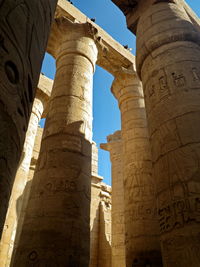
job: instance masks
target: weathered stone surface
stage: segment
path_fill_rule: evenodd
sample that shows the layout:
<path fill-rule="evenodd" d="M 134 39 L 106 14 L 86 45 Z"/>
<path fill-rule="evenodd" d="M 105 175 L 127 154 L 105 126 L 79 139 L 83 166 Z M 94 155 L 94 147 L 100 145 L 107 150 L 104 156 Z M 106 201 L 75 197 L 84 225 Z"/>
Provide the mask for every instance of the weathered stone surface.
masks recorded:
<path fill-rule="evenodd" d="M 112 224 L 112 238 L 111 242 L 112 246 L 111 245 L 112 255 L 112 267 L 126 267 L 125 248 L 125 236 L 124 213 L 124 194 L 123 171 L 123 153 L 122 149 L 123 149 L 121 137 L 121 131 L 117 131 L 112 135 L 107 136 L 107 144 L 101 144 L 101 148 L 110 152 L 110 158 L 112 166 L 112 218 L 111 216 Z"/>
<path fill-rule="evenodd" d="M 22 206 L 22 202 L 17 201 L 20 196 L 24 194 L 25 189 L 28 177 L 29 170 L 35 139 L 40 119 L 49 99 L 52 87 L 52 81 L 43 75 L 41 75 L 40 78 L 34 101 L 31 115 L 28 128 L 26 135 L 22 156 L 20 164 L 17 171 L 14 184 L 9 203 L 9 207 L 8 209 L 1 240 L 0 245 L 0 252 L 1 266 L 4 267 L 9 266 L 10 261 L 10 257 L 12 253 L 13 243 L 15 236 L 18 220 L 20 216 Z"/>
<path fill-rule="evenodd" d="M 200 159 L 200 140 L 199 135 L 200 115 L 200 97 L 199 93 L 200 85 L 200 61 L 198 60 L 200 56 L 200 32 L 196 30 L 184 8 L 176 4 L 159 3 L 152 6 L 145 12 L 141 16 L 137 31 L 138 41 L 137 61 L 138 71 L 142 78 L 144 89 L 150 133 L 152 152 L 155 176 L 157 187 L 157 194 L 158 212 L 160 227 L 164 266 L 200 266 L 200 248 L 199 244 L 200 228 L 200 212 L 199 208 L 200 198 L 200 184 L 199 177 L 200 169 L 199 165 Z M 143 23 L 149 21 L 149 28 L 143 29 Z M 160 30 L 162 26 L 162 33 Z"/>
<path fill-rule="evenodd" d="M 101 186 L 101 191 L 100 195 L 101 199 L 100 206 L 100 221 L 99 242 L 99 249 L 98 254 L 99 252 L 98 263 L 98 267 L 111 267 L 111 190 L 110 186 L 107 185 L 102 183 Z"/>
<path fill-rule="evenodd" d="M 99 246 L 100 226 L 100 205 L 101 197 L 100 195 L 101 191 L 101 187 L 102 179 L 104 178 L 94 175 L 96 176 L 92 176 L 91 185 L 91 198 L 90 217 L 90 262 L 89 266 L 92 267 L 97 267 L 98 265 L 99 251 Z"/>
<path fill-rule="evenodd" d="M 53 17 L 54 11 L 57 1 L 53 0 L 32 1 L 26 0 L 22 1 L 2 0 L 0 2 L 0 126 L 0 216 L 0 237 L 2 231 L 7 210 L 10 195 L 14 179 L 21 154 L 28 124 L 35 93 L 35 89 L 37 86 L 41 65 L 45 50 L 52 17 Z"/>
<path fill-rule="evenodd" d="M 155 189 L 155 183 L 154 178 L 152 175 L 152 162 L 147 124 L 142 85 L 136 73 L 131 71 L 125 71 L 117 74 L 112 86 L 112 91 L 118 101 L 121 113 L 123 148 L 123 165 L 124 189 L 125 230 L 126 262 L 126 267 L 139 266 L 145 266 L 149 264 L 152 266 L 162 266 L 159 240 L 158 233 L 158 226 L 156 214 Z"/>
<path fill-rule="evenodd" d="M 92 163 L 91 198 L 90 221 L 90 262 L 89 267 L 98 267 L 100 263 L 102 267 L 103 267 L 105 263 L 107 267 L 111 267 L 111 241 L 110 237 L 111 233 L 111 187 L 106 185 L 102 181 L 104 178 L 98 175 L 98 149 L 95 143 L 93 141 L 92 148 Z M 103 208 L 106 204 L 107 208 Z"/>
<path fill-rule="evenodd" d="M 200 266 L 200 248 L 199 244 L 200 228 L 199 222 L 200 184 L 199 178 L 200 146 L 199 132 L 200 116 L 200 99 L 199 95 L 200 83 L 200 65 L 199 61 L 200 53 L 200 40 L 199 21 L 183 0 L 163 1 L 147 1 L 138 1 L 138 7 L 127 14 L 128 27 L 137 34 L 137 71 L 143 82 L 152 153 L 157 192 L 158 213 L 160 226 L 163 261 L 164 266 Z"/>
<path fill-rule="evenodd" d="M 98 149 L 95 142 L 93 142 L 92 145 L 92 167 L 91 188 L 91 195 L 90 216 L 90 262 L 89 266 L 92 267 L 98 267 L 99 248 L 99 244 L 100 224 L 100 211 L 101 191 L 101 185 L 103 178 L 104 177 L 99 176 L 98 173 Z"/>
<path fill-rule="evenodd" d="M 85 267 L 89 266 L 90 234 L 89 220 L 90 214 L 91 168 L 92 117 L 92 88 L 93 74 L 97 57 L 97 49 L 88 23 L 84 24 L 72 23 L 65 18 L 57 19 L 52 29 L 57 36 L 57 41 L 55 45 L 56 69 L 56 74 L 44 131 L 40 154 L 36 171 L 34 176 L 28 205 L 22 232 L 13 266 L 17 267 L 32 264 L 66 266 L 81 266 Z"/>

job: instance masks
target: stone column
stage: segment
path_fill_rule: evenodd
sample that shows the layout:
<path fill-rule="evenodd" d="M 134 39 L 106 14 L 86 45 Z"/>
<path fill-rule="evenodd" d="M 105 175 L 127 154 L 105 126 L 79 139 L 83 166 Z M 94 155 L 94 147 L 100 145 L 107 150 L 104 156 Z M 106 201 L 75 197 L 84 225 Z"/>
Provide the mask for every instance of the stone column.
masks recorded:
<path fill-rule="evenodd" d="M 0 216 L 0 237 L 2 232 L 10 195 L 22 151 L 31 111 L 39 76 L 42 61 L 45 51 L 50 27 L 57 1 L 55 0 L 23 1 L 1 0 L 0 3 L 0 126 Z"/>
<path fill-rule="evenodd" d="M 91 196 L 90 217 L 90 262 L 89 267 L 97 267 L 98 265 L 99 247 L 99 243 L 100 213 L 100 207 L 99 209 L 101 198 L 101 185 L 103 178 L 104 177 L 99 176 L 98 173 L 98 149 L 95 142 L 93 142 L 92 145 L 92 166 L 91 187 Z"/>
<path fill-rule="evenodd" d="M 13 266 L 18 267 L 29 265 L 54 266 L 77 266 L 88 267 L 89 263 L 90 237 L 90 206 L 91 174 L 91 153 L 92 131 L 92 84 L 97 56 L 97 49 L 93 37 L 93 29 L 89 23 L 81 24 L 73 23 L 64 18 L 60 18 L 56 20 L 51 33 L 50 42 L 54 48 L 54 55 L 56 58 L 56 74 L 44 131 L 38 163 L 33 180 L 30 196 L 22 232 L 16 254 L 13 262 Z"/>
<path fill-rule="evenodd" d="M 126 267 L 125 248 L 125 236 L 124 213 L 124 192 L 123 173 L 122 152 L 122 148 L 121 131 L 116 131 L 113 135 L 109 135 L 107 138 L 108 143 L 104 144 L 101 144 L 101 148 L 110 152 L 110 158 L 112 166 L 112 236 L 111 246 L 112 250 L 112 267 Z"/>
<path fill-rule="evenodd" d="M 14 184 L 10 199 L 9 206 L 7 214 L 0 244 L 0 251 L 1 267 L 9 266 L 10 258 L 12 251 L 18 220 L 21 212 L 22 202 L 17 201 L 19 197 L 23 194 L 27 183 L 30 164 L 36 135 L 38 127 L 38 124 L 40 120 L 45 107 L 49 99 L 52 86 L 52 81 L 41 74 L 35 98 L 31 115 L 27 132 L 20 164 L 16 175 Z"/>
<path fill-rule="evenodd" d="M 155 190 L 155 186 L 154 179 L 152 175 L 152 163 L 147 124 L 145 107 L 144 102 L 142 86 L 140 81 L 134 71 L 126 72 L 125 71 L 117 74 L 112 86 L 112 91 L 118 101 L 121 114 L 122 129 L 123 149 L 124 181 L 125 226 L 126 262 L 126 267 L 139 266 L 144 266 L 148 265 L 155 266 L 162 266 L 158 232 L 158 227 L 156 215 Z"/>
<path fill-rule="evenodd" d="M 99 216 L 100 214 L 99 221 L 99 240 L 98 263 L 98 267 L 111 267 L 111 187 L 103 183 L 101 185 L 101 191 L 100 196 L 101 200 L 99 204 Z"/>
<path fill-rule="evenodd" d="M 137 9 L 132 12 L 127 19 L 129 27 L 134 24 L 137 37 L 137 69 L 143 83 L 152 152 L 154 170 L 157 188 L 156 194 L 158 206 L 158 214 L 159 218 L 164 266 L 200 266 L 200 188 L 200 94 L 200 33 L 193 23 L 192 18 L 188 15 L 180 1 L 176 0 L 172 1 L 138 1 Z"/>

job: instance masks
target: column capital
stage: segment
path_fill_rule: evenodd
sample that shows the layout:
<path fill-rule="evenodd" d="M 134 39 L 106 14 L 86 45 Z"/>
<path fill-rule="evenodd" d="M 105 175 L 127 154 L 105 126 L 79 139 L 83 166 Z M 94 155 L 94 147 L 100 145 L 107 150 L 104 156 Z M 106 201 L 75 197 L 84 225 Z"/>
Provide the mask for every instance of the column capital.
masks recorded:
<path fill-rule="evenodd" d="M 42 102 L 44 107 L 44 111 L 42 115 L 42 117 L 45 117 L 47 112 L 47 105 L 50 98 L 53 85 L 53 80 L 52 80 L 44 75 L 45 74 L 40 74 L 40 76 L 37 88 L 36 93 L 35 99 L 40 99 Z M 33 108 L 34 110 L 34 105 Z"/>
<path fill-rule="evenodd" d="M 113 144 L 120 143 L 122 141 L 121 136 L 121 130 L 119 130 L 117 131 L 112 134 L 107 136 L 107 143 L 102 143 L 100 144 L 100 148 L 107 151 L 111 151 L 112 147 Z"/>
<path fill-rule="evenodd" d="M 70 21 L 69 19 L 63 16 L 54 19 L 51 30 L 48 43 L 47 52 L 51 54 L 56 59 L 59 53 L 63 49 L 62 45 L 67 43 L 65 42 L 69 41 L 76 41 L 84 37 L 89 38 L 91 38 L 95 42 L 98 38 L 98 30 L 88 21 L 84 23 L 79 23 Z M 85 51 L 84 51 L 83 47 L 79 47 L 77 44 L 72 47 L 65 45 L 65 49 L 70 49 L 75 51 L 70 51 L 77 53 L 84 54 Z"/>
<path fill-rule="evenodd" d="M 100 144 L 100 148 L 109 152 L 110 152 L 110 158 L 113 163 L 114 160 L 121 159 L 122 149 L 122 143 L 121 134 L 121 130 L 118 130 L 112 134 L 107 136 L 107 143 L 104 143 Z"/>
<path fill-rule="evenodd" d="M 118 101 L 120 106 L 122 102 L 127 100 L 128 99 L 135 99 L 142 98 L 143 100 L 143 95 L 142 84 L 140 80 L 137 75 L 137 73 L 133 70 L 125 70 L 120 72 L 116 75 L 111 87 L 111 91 L 115 97 Z"/>

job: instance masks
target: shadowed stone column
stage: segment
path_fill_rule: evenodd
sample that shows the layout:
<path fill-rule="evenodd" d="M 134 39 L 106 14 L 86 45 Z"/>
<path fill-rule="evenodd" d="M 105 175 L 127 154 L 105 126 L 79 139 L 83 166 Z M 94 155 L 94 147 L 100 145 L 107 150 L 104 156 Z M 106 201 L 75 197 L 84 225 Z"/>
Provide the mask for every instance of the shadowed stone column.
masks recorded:
<path fill-rule="evenodd" d="M 154 179 L 152 175 L 152 165 L 148 131 L 142 86 L 140 81 L 134 71 L 125 71 L 117 74 L 112 86 L 112 91 L 119 103 L 119 107 L 121 112 L 122 131 L 123 149 L 124 191 L 125 223 L 126 267 L 139 266 L 144 266 L 148 265 L 153 266 L 162 266 L 158 232 L 158 227 L 156 214 L 155 191 L 155 186 Z"/>
<path fill-rule="evenodd" d="M 31 160 L 26 186 L 22 195 L 18 198 L 16 206 L 17 206 L 17 215 L 20 207 L 20 216 L 18 216 L 18 219 L 16 233 L 14 241 L 14 247 L 12 250 L 16 251 L 15 250 L 18 245 L 20 236 L 23 226 L 23 224 L 27 208 L 27 204 L 29 199 L 31 186 L 32 184 L 32 179 L 33 179 L 36 168 L 40 150 L 42 137 L 44 129 L 45 128 L 40 128 L 40 126 L 38 126 L 37 133 L 35 140 L 34 147 Z M 14 252 L 12 256 L 13 258 L 14 254 Z M 45 110 L 44 113 L 42 114 L 45 114 Z"/>
<path fill-rule="evenodd" d="M 29 201 L 25 218 L 22 232 L 16 254 L 12 266 L 19 267 L 27 265 L 88 267 L 89 263 L 90 237 L 90 201 L 91 179 L 91 154 L 92 132 L 92 89 L 93 75 L 95 68 L 95 64 L 97 57 L 97 49 L 93 37 L 93 29 L 89 23 L 82 24 L 72 23 L 64 18 L 58 18 L 55 22 L 52 28 L 50 40 L 50 44 L 56 60 L 56 74 L 44 131 L 39 158 L 32 184 Z"/>
<path fill-rule="evenodd" d="M 27 129 L 32 106 L 38 81 L 42 61 L 45 51 L 51 22 L 57 2 L 56 0 L 41 0 L 35 1 L 25 0 L 21 1 L 5 0 L 1 0 L 0 3 L 0 126 L 0 216 L 0 237 L 2 231 L 7 210 L 9 199 L 20 158 Z"/>
<path fill-rule="evenodd" d="M 17 172 L 10 199 L 7 214 L 0 244 L 0 251 L 1 267 L 9 266 L 10 258 L 12 253 L 13 243 L 15 236 L 18 220 L 20 216 L 22 205 L 22 201 L 21 203 L 17 202 L 18 198 L 23 194 L 25 189 L 28 177 L 29 170 L 35 139 L 38 127 L 38 124 L 41 118 L 43 112 L 49 99 L 52 87 L 52 81 L 45 76 L 41 75 L 36 93 L 28 128 L 26 135 L 22 156 L 20 165 Z"/>
<path fill-rule="evenodd" d="M 101 148 L 110 152 L 110 158 L 112 165 L 112 247 L 112 267 L 126 267 L 125 248 L 125 237 L 124 214 L 124 192 L 123 173 L 122 152 L 122 148 L 121 131 L 116 131 L 113 135 L 109 135 L 107 138 L 108 143 L 104 144 L 101 144 Z"/>

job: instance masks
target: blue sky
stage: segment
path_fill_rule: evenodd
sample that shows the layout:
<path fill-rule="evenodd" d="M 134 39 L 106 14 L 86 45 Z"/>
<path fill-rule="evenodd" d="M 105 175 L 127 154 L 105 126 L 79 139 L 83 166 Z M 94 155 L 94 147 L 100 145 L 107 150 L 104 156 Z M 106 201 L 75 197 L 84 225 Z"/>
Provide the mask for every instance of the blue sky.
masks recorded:
<path fill-rule="evenodd" d="M 94 93 L 93 108 L 93 140 L 97 143 L 98 147 L 100 143 L 106 142 L 106 136 L 113 133 L 121 128 L 120 118 L 120 114 L 117 102 L 110 91 L 111 85 L 113 80 L 113 76 L 97 66 L 94 78 L 94 85 L 93 89 Z M 133 49 L 132 51 L 135 55 L 135 37 L 126 27 L 125 18 L 119 9 L 109 0 L 72 0 L 74 5 L 90 18 L 96 18 L 96 23 L 109 33 L 116 40 L 123 45 L 127 45 Z M 104 182 L 111 184 L 111 166 L 108 152 L 99 149 L 99 175 L 104 176 Z M 46 55 L 43 64 L 42 72 L 50 78 L 54 79 L 55 69 L 54 60 L 48 55 Z M 200 0 L 187 0 L 186 2 L 191 6 L 196 13 L 200 16 Z"/>

